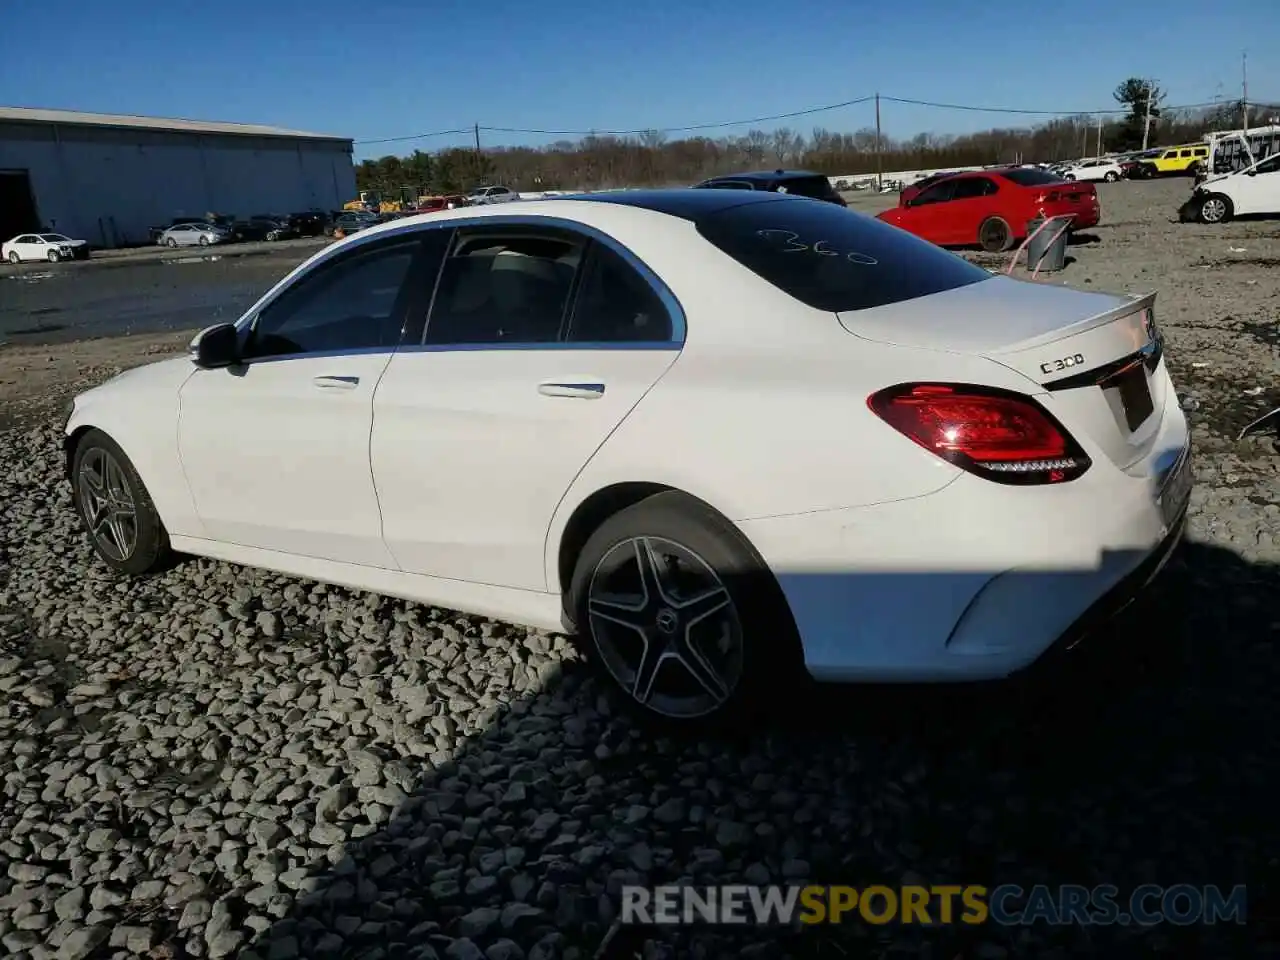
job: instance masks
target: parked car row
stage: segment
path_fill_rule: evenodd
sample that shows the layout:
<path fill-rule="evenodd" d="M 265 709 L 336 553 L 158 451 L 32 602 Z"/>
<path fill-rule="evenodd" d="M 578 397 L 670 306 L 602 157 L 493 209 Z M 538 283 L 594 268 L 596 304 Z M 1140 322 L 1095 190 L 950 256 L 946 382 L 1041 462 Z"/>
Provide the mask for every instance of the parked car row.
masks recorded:
<path fill-rule="evenodd" d="M 227 216 L 183 217 L 175 218 L 166 226 L 150 228 L 151 240 L 158 245 L 173 247 L 197 245 L 204 246 L 237 241 L 275 241 L 323 234 L 333 215 L 322 211 L 315 210 L 286 214 L 256 214 L 242 220 Z"/>

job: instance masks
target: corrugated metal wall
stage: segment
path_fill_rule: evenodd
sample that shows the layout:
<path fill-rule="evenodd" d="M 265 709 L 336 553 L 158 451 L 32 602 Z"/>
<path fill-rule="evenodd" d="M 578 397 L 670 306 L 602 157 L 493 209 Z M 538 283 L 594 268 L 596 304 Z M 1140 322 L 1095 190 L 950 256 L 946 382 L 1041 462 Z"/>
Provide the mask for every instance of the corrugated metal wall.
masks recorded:
<path fill-rule="evenodd" d="M 314 208 L 337 209 L 356 196 L 353 159 L 346 143 L 120 129 L 26 124 L 0 124 L 0 170 L 29 170 L 38 213 L 45 226 L 103 247 L 146 242 L 149 228 L 180 216 L 200 216 L 209 211 L 243 217 L 261 213 L 290 213 Z"/>

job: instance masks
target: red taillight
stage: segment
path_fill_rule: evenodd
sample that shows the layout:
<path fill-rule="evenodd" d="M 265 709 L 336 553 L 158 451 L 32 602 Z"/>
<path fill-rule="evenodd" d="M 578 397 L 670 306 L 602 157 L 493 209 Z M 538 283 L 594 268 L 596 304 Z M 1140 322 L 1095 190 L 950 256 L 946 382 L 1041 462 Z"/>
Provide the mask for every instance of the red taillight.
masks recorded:
<path fill-rule="evenodd" d="M 985 387 L 938 384 L 903 384 L 880 391 L 867 398 L 870 409 L 889 425 L 925 449 L 963 469 L 998 482 L 1014 484 L 1036 484 L 1065 482 L 1081 476 L 1092 463 L 1061 425 L 1038 402 L 1015 393 Z"/>
<path fill-rule="evenodd" d="M 1059 191 L 1048 191 L 1050 192 L 1038 194 L 1035 200 L 1035 204 L 1042 204 L 1050 202 L 1058 202 L 1061 198 Z"/>

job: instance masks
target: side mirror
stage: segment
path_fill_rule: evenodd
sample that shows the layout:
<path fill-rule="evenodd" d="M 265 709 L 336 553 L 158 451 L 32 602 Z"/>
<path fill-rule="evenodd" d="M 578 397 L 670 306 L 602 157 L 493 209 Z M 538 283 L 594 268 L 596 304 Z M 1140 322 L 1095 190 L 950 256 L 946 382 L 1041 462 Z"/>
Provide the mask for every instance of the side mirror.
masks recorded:
<path fill-rule="evenodd" d="M 189 344 L 189 354 L 193 363 L 200 368 L 209 369 L 230 366 L 239 360 L 239 344 L 237 328 L 232 324 L 224 323 L 208 327 L 198 333 Z"/>

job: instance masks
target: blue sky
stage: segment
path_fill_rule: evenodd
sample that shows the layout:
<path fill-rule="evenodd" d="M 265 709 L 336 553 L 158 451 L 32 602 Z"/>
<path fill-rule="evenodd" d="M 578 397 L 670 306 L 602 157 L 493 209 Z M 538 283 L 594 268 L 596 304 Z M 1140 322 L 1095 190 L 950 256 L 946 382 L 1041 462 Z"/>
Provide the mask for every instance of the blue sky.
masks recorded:
<path fill-rule="evenodd" d="M 149 0 L 40 4 L 13 1 L 0 12 L 0 104 L 271 124 L 371 140 L 480 124 L 484 126 L 568 130 L 670 127 L 779 114 L 873 94 L 950 103 L 1041 110 L 1084 111 L 1115 107 L 1109 92 L 1127 75 L 1153 75 L 1167 91 L 1171 106 L 1240 96 L 1241 50 L 1248 49 L 1250 98 L 1280 100 L 1280 0 L 1076 0 L 1059 4 L 967 5 L 948 0 L 849 3 L 765 0 L 545 0 L 541 3 L 449 0 L 218 0 L 212 3 L 165 3 Z M 881 116 L 887 135 L 904 138 L 921 131 L 956 133 L 1038 119 L 884 103 Z M 761 126 L 850 130 L 874 124 L 874 107 L 868 104 Z M 471 142 L 469 134 L 387 144 L 357 144 L 357 158 Z M 541 144 L 558 137 L 485 131 L 483 142 Z M 743 133 L 744 126 L 709 131 L 710 135 Z"/>

